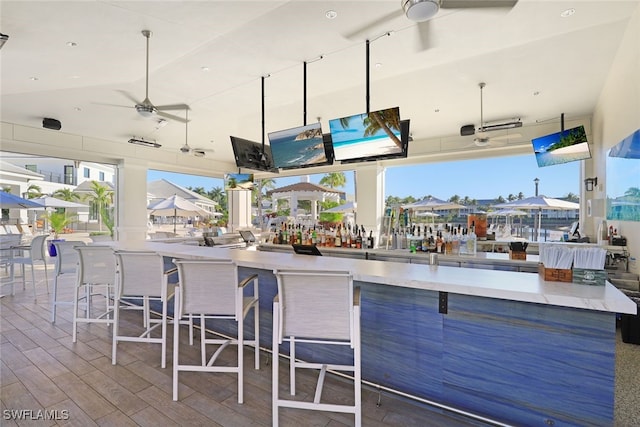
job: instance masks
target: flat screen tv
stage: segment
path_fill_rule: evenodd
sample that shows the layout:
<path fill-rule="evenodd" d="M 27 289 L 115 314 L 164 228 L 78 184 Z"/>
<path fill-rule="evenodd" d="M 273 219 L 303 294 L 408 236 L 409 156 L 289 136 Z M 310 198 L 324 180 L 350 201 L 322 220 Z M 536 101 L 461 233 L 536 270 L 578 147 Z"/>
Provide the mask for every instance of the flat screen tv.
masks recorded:
<path fill-rule="evenodd" d="M 372 160 L 381 158 L 400 157 L 406 157 L 406 144 L 403 144 L 401 137 L 401 129 L 399 107 L 360 114 L 331 120 L 329 122 L 335 160 L 340 161 L 355 161 Z"/>
<path fill-rule="evenodd" d="M 252 141 L 237 137 L 230 136 L 231 142 L 233 148 L 236 164 L 238 168 L 244 168 L 248 169 L 278 173 L 278 169 L 274 167 L 271 151 L 269 145 L 264 145 L 264 157 L 262 150 L 262 144 Z"/>
<path fill-rule="evenodd" d="M 537 163 L 539 167 L 549 166 L 591 158 L 591 155 L 586 136 L 584 125 L 569 129 L 534 139 L 533 138 L 532 143 Z"/>
<path fill-rule="evenodd" d="M 321 124 L 318 122 L 313 124 L 269 133 L 268 137 L 275 167 L 282 169 L 292 169 L 326 165 L 332 164 L 332 153 L 326 152 L 332 150 L 332 146 L 324 143 Z"/>
<path fill-rule="evenodd" d="M 228 191 L 229 190 L 252 190 L 254 185 L 254 175 L 249 173 L 233 173 L 231 174 L 224 174 L 224 189 Z"/>
<path fill-rule="evenodd" d="M 402 151 L 398 153 L 378 155 L 347 160 L 344 160 L 340 163 L 348 163 L 365 162 L 379 160 L 398 158 L 406 158 L 408 153 L 409 132 L 410 128 L 410 120 L 400 120 L 401 135 Z"/>

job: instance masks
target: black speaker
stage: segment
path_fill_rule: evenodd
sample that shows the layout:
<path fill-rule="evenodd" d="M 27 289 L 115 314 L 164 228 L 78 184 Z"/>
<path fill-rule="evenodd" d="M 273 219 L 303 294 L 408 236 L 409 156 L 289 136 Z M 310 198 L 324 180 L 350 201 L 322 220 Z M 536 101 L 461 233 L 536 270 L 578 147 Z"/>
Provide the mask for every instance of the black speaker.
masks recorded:
<path fill-rule="evenodd" d="M 475 126 L 472 124 L 468 125 L 465 125 L 460 128 L 460 134 L 461 136 L 465 136 L 474 135 L 475 133 Z"/>
<path fill-rule="evenodd" d="M 60 130 L 61 128 L 61 122 L 58 120 L 51 118 L 44 118 L 42 124 L 44 128 L 55 130 Z"/>

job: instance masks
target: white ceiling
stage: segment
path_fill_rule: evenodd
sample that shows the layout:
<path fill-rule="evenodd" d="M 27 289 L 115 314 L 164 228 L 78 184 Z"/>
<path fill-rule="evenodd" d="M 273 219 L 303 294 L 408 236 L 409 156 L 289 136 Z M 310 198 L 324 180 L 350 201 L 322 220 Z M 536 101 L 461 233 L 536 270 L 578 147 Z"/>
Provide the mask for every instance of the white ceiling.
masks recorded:
<path fill-rule="evenodd" d="M 370 44 L 370 110 L 399 106 L 402 118 L 410 118 L 414 149 L 424 140 L 457 135 L 462 124 L 480 124 L 479 82 L 486 82 L 484 93 L 484 119 L 490 121 L 520 117 L 526 127 L 564 114 L 569 118 L 591 115 L 630 16 L 639 5 L 639 0 L 563 1 L 520 0 L 512 10 L 442 9 L 430 23 L 429 49 L 420 50 L 418 26 L 400 13 L 400 1 L 242 1 L 0 1 L 1 32 L 11 37 L 1 51 L 1 120 L 40 128 L 43 116 L 61 120 L 63 132 L 122 142 L 134 136 L 157 140 L 164 150 L 177 151 L 185 142 L 185 125 L 175 121 L 158 130 L 153 120 L 140 117 L 123 91 L 142 102 L 145 92 L 145 40 L 140 30 L 151 29 L 149 98 L 154 105 L 189 104 L 188 145 L 211 150 L 207 155 L 232 163 L 230 134 L 261 142 L 261 76 L 271 75 L 265 79 L 265 132 L 303 125 L 303 61 L 307 61 L 307 123 L 320 118 L 326 133 L 329 119 L 365 112 L 365 41 L 392 31 L 392 36 L 382 36 Z M 560 12 L 574 7 L 575 15 L 563 19 Z M 324 16 L 327 10 L 335 10 L 338 16 L 331 21 Z M 377 21 L 367 32 L 359 30 Z M 172 112 L 184 118 L 184 111 Z"/>

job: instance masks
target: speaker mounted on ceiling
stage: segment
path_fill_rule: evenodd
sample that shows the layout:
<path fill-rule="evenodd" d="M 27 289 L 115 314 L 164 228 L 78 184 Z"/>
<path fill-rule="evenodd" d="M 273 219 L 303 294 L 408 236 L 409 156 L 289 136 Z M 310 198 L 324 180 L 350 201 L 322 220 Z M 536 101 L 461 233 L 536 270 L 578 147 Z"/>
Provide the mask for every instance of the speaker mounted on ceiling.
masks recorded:
<path fill-rule="evenodd" d="M 42 126 L 45 128 L 55 130 L 60 130 L 61 128 L 61 123 L 59 120 L 51 118 L 43 118 L 43 121 Z"/>

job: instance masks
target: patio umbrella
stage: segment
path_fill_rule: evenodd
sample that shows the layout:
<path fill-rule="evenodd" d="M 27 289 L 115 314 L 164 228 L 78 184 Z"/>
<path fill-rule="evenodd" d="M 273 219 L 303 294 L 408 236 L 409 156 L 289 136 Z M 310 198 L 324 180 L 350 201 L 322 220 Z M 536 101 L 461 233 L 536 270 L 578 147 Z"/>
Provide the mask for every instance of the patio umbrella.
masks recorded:
<path fill-rule="evenodd" d="M 89 206 L 87 205 L 69 201 L 67 201 L 50 196 L 42 196 L 38 198 L 30 199 L 34 202 L 40 206 L 37 206 L 46 210 L 49 208 L 88 208 Z M 44 230 L 48 230 L 48 224 L 45 216 Z"/>
<path fill-rule="evenodd" d="M 323 212 L 342 213 L 355 213 L 357 207 L 357 203 L 352 201 L 350 201 L 338 206 L 326 210 Z"/>
<path fill-rule="evenodd" d="M 430 196 L 419 201 L 406 205 L 401 206 L 405 209 L 422 210 L 432 211 L 439 210 L 462 209 L 466 206 L 455 203 L 443 200 Z"/>
<path fill-rule="evenodd" d="M 223 215 L 217 212 L 213 213 L 208 212 L 189 201 L 177 195 L 172 195 L 174 196 L 151 203 L 147 208 L 152 215 L 173 216 L 174 218 L 174 234 L 176 231 L 176 220 L 177 216 L 186 217 L 199 215 L 197 216 Z"/>
<path fill-rule="evenodd" d="M 505 218 L 507 228 L 510 224 L 510 218 L 517 216 L 527 216 L 530 214 L 526 211 L 515 209 L 503 209 L 487 213 L 487 216 L 494 216 L 492 217 L 500 216 L 504 216 Z"/>
<path fill-rule="evenodd" d="M 10 209 L 15 208 L 20 209 L 35 208 L 39 208 L 42 206 L 30 200 L 20 197 L 4 191 L 0 191 L 0 209 Z"/>
<path fill-rule="evenodd" d="M 558 210 L 570 210 L 579 209 L 580 205 L 576 203 L 554 198 L 550 198 L 543 195 L 534 196 L 519 200 L 495 205 L 496 207 L 501 208 L 526 209 L 538 209 L 538 233 L 537 240 L 540 241 L 541 217 L 541 209 Z"/>
<path fill-rule="evenodd" d="M 431 213 L 432 221 L 434 224 L 434 219 L 436 215 L 434 211 L 439 210 L 461 209 L 466 207 L 463 205 L 447 201 L 430 196 L 428 196 L 421 200 L 413 203 L 401 206 L 404 209 L 410 209 L 416 211 L 427 211 Z"/>
<path fill-rule="evenodd" d="M 89 206 L 84 204 L 58 199 L 54 197 L 50 196 L 42 196 L 42 197 L 31 199 L 31 200 L 39 205 L 38 207 L 51 208 L 88 208 Z"/>

